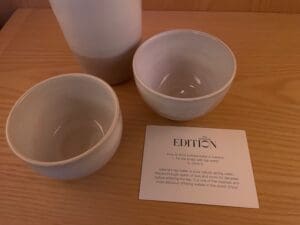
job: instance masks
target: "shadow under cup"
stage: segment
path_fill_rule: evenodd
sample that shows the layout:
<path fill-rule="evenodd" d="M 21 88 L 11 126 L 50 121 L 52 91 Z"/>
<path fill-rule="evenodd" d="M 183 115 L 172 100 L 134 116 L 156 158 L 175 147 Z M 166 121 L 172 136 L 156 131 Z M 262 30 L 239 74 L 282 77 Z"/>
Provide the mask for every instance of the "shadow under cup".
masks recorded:
<path fill-rule="evenodd" d="M 42 162 L 57 162 L 73 158 L 87 151 L 100 142 L 112 125 L 118 111 L 118 106 L 115 97 L 108 91 L 104 88 L 99 88 L 99 83 L 94 81 L 98 78 L 88 78 L 91 76 L 78 76 L 61 76 L 57 78 L 50 79 L 37 85 L 33 88 L 18 101 L 11 113 L 7 130 L 8 139 L 16 153 L 27 159 Z"/>

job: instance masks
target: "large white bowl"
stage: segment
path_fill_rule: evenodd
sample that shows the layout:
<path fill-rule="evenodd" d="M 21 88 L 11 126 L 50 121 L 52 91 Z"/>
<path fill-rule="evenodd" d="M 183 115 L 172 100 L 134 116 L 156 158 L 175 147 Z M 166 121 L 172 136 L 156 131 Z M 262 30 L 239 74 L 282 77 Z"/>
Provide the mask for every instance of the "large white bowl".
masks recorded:
<path fill-rule="evenodd" d="M 102 167 L 109 161 L 116 151 L 120 143 L 122 132 L 122 118 L 118 100 L 116 95 L 111 87 L 103 81 L 93 76 L 82 74 L 67 74 L 48 79 L 36 85 L 26 92 L 16 103 L 11 111 L 7 120 L 6 131 L 7 140 L 13 152 L 20 158 L 31 165 L 33 169 L 46 176 L 59 179 L 73 179 L 82 177 L 88 175 Z"/>
<path fill-rule="evenodd" d="M 236 60 L 234 54 L 226 44 L 217 38 L 207 33 L 191 30 L 173 30 L 161 33 L 147 40 L 140 46 L 135 54 L 133 61 L 133 66 L 135 81 L 138 89 L 145 102 L 156 112 L 162 116 L 172 120 L 184 121 L 196 118 L 202 116 L 210 111 L 220 103 L 230 87 L 236 73 Z"/>

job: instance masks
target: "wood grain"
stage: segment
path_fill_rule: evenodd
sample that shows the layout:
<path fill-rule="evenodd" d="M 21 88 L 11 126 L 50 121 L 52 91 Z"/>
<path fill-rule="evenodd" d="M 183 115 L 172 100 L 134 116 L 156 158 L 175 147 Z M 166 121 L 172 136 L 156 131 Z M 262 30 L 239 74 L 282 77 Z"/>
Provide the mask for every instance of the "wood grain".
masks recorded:
<path fill-rule="evenodd" d="M 213 11 L 241 11 L 264 12 L 275 12 L 296 13 L 300 13 L 300 2 L 297 0 L 233 0 L 184 0 L 186 1 L 178 0 L 143 0 L 144 9 L 149 10 L 190 10 Z M 43 7 L 48 6 L 48 0 L 14 0 L 18 3 L 26 7 Z"/>
<path fill-rule="evenodd" d="M 143 0 L 143 8 L 146 10 L 170 10 L 181 11 L 185 10 L 202 11 L 232 11 L 255 12 L 267 12 L 290 13 L 300 13 L 300 0 L 183 0 Z M 6 21 L 16 8 L 49 8 L 49 0 L 0 0 L 0 28 Z"/>
<path fill-rule="evenodd" d="M 300 13 L 300 2 L 297 0 L 235 0 L 184 0 L 186 1 L 178 0 L 145 0 L 144 5 L 145 9 L 152 10 L 189 10 L 212 11 L 235 11 L 268 12 L 275 12 L 296 13 Z"/>
<path fill-rule="evenodd" d="M 144 9 L 149 10 L 190 10 L 213 11 L 241 11 L 264 12 L 273 12 L 296 13 L 300 13 L 300 0 L 183 0 L 143 0 Z M 0 0 L 3 2 L 10 2 L 16 7 L 34 8 L 38 8 L 49 7 L 49 3 L 48 0 Z"/>
<path fill-rule="evenodd" d="M 8 19 L 13 12 L 14 11 L 14 7 L 11 1 L 5 0 L 1 0 L 0 3 L 0 30 L 3 25 Z"/>
<path fill-rule="evenodd" d="M 46 9 L 42 10 L 19 9 L 0 33 L 0 225 L 38 225 L 42 224 L 73 225 L 99 224 L 116 225 L 131 224 L 162 225 L 233 225 L 237 224 L 251 225 L 255 224 L 272 225 L 300 225 L 300 73 L 300 15 L 249 13 L 150 12 L 144 12 L 144 39 L 163 30 L 174 28 L 191 28 L 208 32 L 221 38 L 230 45 L 238 59 L 238 74 L 230 91 L 220 106 L 206 116 L 189 122 L 177 123 L 164 119 L 152 112 L 145 104 L 137 92 L 133 81 L 114 87 L 119 97 L 124 118 L 124 133 L 121 145 L 113 159 L 101 170 L 86 178 L 77 181 L 65 182 L 51 180 L 40 176 L 34 172 L 24 163 L 13 155 L 6 143 L 4 130 L 6 118 L 13 104 L 22 93 L 37 82 L 57 74 L 72 72 L 81 70 L 66 44 L 51 11 Z M 146 201 L 138 200 L 140 177 L 145 129 L 147 124 L 240 129 L 246 130 L 261 209 L 251 209 Z"/>

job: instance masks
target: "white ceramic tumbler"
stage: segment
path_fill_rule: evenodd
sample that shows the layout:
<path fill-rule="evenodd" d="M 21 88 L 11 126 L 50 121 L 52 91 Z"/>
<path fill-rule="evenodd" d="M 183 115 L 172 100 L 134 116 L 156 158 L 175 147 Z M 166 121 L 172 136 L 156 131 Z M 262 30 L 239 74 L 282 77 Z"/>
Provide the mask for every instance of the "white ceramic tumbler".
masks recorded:
<path fill-rule="evenodd" d="M 87 73 L 95 75 L 101 78 L 111 84 L 118 84 L 131 78 L 132 74 L 132 61 L 133 55 L 141 39 L 141 0 L 50 0 L 50 3 L 65 37 L 71 49 L 78 59 L 81 65 Z"/>

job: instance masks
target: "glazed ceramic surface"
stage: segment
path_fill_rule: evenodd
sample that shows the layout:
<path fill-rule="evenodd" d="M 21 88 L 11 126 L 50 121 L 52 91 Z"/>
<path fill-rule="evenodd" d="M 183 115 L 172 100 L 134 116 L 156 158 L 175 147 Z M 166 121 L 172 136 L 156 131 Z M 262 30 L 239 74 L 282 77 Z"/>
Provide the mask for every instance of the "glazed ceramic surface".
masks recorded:
<path fill-rule="evenodd" d="M 71 49 L 87 73 L 95 75 L 103 79 L 111 84 L 117 84 L 131 78 L 132 74 L 132 59 L 141 37 L 141 0 L 54 0 L 50 0 L 51 6 L 55 14 L 66 39 Z"/>
<path fill-rule="evenodd" d="M 102 167 L 109 161 L 116 151 L 120 143 L 122 132 L 122 118 L 118 100 L 116 95 L 110 86 L 100 79 L 93 76 L 82 74 L 67 74 L 48 79 L 36 85 L 26 92 L 16 103 L 10 113 L 7 121 L 6 132 L 7 140 L 13 152 L 19 157 L 31 165 L 33 169 L 46 176 L 59 179 L 73 179 L 88 175 Z"/>
<path fill-rule="evenodd" d="M 133 64 L 134 75 L 136 84 L 141 95 L 147 104 L 156 112 L 162 116 L 172 120 L 184 121 L 193 119 L 204 115 L 215 108 L 222 100 L 229 89 L 236 72 L 236 60 L 234 54 L 226 44 L 217 38 L 206 33 L 192 30 L 172 30 L 157 35 L 144 42 L 138 49 L 134 57 Z"/>

